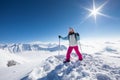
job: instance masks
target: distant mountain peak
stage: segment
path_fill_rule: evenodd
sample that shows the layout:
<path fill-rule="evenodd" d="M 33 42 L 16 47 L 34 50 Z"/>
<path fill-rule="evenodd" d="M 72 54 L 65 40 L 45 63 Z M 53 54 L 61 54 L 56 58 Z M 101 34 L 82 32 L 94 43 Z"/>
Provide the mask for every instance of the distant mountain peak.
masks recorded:
<path fill-rule="evenodd" d="M 0 49 L 5 50 L 7 50 L 11 53 L 17 53 L 27 51 L 56 51 L 60 49 L 61 50 L 66 50 L 67 49 L 66 46 L 62 45 L 61 46 L 59 49 L 59 45 L 55 43 L 45 43 L 39 42 L 35 43 L 37 42 L 33 42 L 31 43 L 20 43 L 6 44 L 0 44 Z"/>

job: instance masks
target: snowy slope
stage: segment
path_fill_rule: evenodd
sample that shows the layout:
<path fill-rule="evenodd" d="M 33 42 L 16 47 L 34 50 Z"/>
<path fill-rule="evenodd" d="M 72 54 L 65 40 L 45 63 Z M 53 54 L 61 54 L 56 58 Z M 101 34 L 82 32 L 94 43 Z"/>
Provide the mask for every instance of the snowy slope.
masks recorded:
<path fill-rule="evenodd" d="M 33 70 L 28 76 L 23 78 L 22 80 L 120 80 L 120 63 L 119 66 L 115 66 L 115 64 L 106 63 L 104 59 L 103 61 L 100 57 L 93 56 L 88 54 L 82 54 L 84 55 L 84 59 L 81 63 L 81 61 L 78 61 L 74 60 L 69 63 L 63 64 L 63 62 L 62 61 L 65 56 L 62 55 L 58 56 L 52 56 L 45 60 L 45 62 L 44 62 L 39 66 L 34 69 Z M 119 60 L 120 62 L 120 59 Z"/>
<path fill-rule="evenodd" d="M 51 56 L 55 54 L 57 53 L 55 52 L 56 53 L 52 52 L 47 52 L 46 54 L 46 51 L 38 51 L 40 52 L 36 51 L 26 52 L 20 54 L 16 54 L 10 53 L 8 51 L 8 53 L 4 51 L 0 51 L 4 53 L 0 53 L 0 66 L 1 64 L 0 69 L 0 80 L 19 80 L 32 71 L 32 69 L 33 69 L 37 66 L 41 64 L 41 62 L 50 56 Z M 14 60 L 19 63 L 21 64 L 19 64 L 14 66 L 8 67 L 6 65 L 8 61 L 9 60 Z"/>
<path fill-rule="evenodd" d="M 8 61 L 13 60 L 20 64 L 22 64 L 26 62 L 27 62 L 29 61 L 25 58 L 19 56 L 15 54 L 10 54 L 9 52 L 2 50 L 0 50 L 0 67 L 7 67 L 7 65 Z"/>
<path fill-rule="evenodd" d="M 30 48 L 32 48 L 32 50 L 30 50 L 27 47 L 28 51 L 24 51 L 22 48 L 19 43 L 20 50 L 23 50 L 23 51 L 20 52 L 20 54 L 16 54 L 10 53 L 8 46 L 10 46 L 10 44 L 5 45 L 3 44 L 2 43 L 2 47 L 0 50 L 0 80 L 120 80 L 120 40 L 115 40 L 117 41 L 81 41 L 81 46 L 80 50 L 82 53 L 84 57 L 84 59 L 82 62 L 78 61 L 77 62 L 77 57 L 74 51 L 72 53 L 71 58 L 71 62 L 66 64 L 63 64 L 63 60 L 65 59 L 66 51 L 66 49 L 65 49 L 68 45 L 68 43 L 61 43 L 65 48 L 59 52 L 57 48 L 54 48 L 58 45 L 55 43 L 31 43 L 26 43 L 30 45 Z M 7 67 L 6 64 L 8 60 L 10 60 L 12 59 L 20 63 L 21 64 L 10 67 Z M 36 44 L 45 49 L 40 50 L 36 50 L 31 47 L 32 44 Z M 53 51 L 47 50 L 51 48 L 53 49 Z M 12 50 L 13 52 L 13 48 L 11 48 Z M 16 48 L 15 48 L 16 50 L 18 49 Z"/>
<path fill-rule="evenodd" d="M 63 64 L 63 60 L 65 59 L 65 53 L 60 55 L 52 56 L 49 57 L 37 67 L 32 70 L 28 75 L 21 79 L 22 80 L 120 80 L 120 47 L 120 43 L 119 41 L 113 42 L 103 42 L 105 41 L 99 42 L 91 42 L 87 41 L 89 42 L 82 42 L 81 47 L 82 45 L 82 52 L 86 52 L 87 53 L 83 53 L 84 59 L 83 61 L 77 61 L 77 57 L 74 53 L 73 51 L 72 56 L 71 63 Z"/>

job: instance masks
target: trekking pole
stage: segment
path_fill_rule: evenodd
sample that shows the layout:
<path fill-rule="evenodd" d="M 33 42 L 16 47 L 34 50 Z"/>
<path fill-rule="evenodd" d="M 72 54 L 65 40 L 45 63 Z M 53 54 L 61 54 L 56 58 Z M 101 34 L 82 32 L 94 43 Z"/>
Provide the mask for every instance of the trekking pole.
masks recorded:
<path fill-rule="evenodd" d="M 79 41 L 79 46 L 82 54 L 82 50 L 80 40 Z M 80 37 L 80 39 L 81 39 L 81 38 Z"/>
<path fill-rule="evenodd" d="M 60 55 L 60 37 L 59 40 L 59 50 L 58 55 Z"/>
<path fill-rule="evenodd" d="M 79 40 L 79 46 L 82 54 L 82 50 L 80 41 Z"/>

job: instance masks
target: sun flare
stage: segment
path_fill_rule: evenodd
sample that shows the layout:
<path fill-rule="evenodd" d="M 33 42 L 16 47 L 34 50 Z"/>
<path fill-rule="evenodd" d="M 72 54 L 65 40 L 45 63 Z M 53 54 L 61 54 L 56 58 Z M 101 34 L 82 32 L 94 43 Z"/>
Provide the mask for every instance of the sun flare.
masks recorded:
<path fill-rule="evenodd" d="M 86 19 L 92 16 L 93 16 L 96 23 L 96 19 L 98 15 L 106 17 L 108 17 L 108 16 L 102 13 L 101 12 L 102 8 L 107 4 L 108 0 L 102 4 L 98 7 L 96 7 L 95 0 L 93 0 L 92 9 L 86 8 L 85 9 L 90 12 Z"/>

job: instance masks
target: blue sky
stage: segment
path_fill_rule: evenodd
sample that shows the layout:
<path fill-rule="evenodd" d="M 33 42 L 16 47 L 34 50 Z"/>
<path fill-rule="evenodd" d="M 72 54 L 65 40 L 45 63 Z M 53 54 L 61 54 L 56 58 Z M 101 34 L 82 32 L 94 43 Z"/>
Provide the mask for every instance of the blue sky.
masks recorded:
<path fill-rule="evenodd" d="M 92 0 L 0 0 L 0 43 L 5 42 L 9 43 L 14 42 L 22 42 L 41 41 L 57 41 L 58 39 L 58 35 L 66 36 L 68 32 L 68 28 L 72 26 L 75 30 L 75 31 L 80 33 L 81 37 L 81 39 L 93 38 L 111 38 L 120 37 L 120 9 L 120 0 L 108 0 L 108 3 L 102 8 L 101 12 L 107 15 L 111 16 L 111 18 L 109 18 L 101 16 L 97 16 L 97 21 L 95 24 L 94 17 L 92 17 L 92 16 L 86 20 L 82 23 L 81 23 L 85 18 L 85 17 L 89 15 L 90 12 L 84 9 L 86 8 L 83 7 L 90 8 L 92 7 Z M 107 0 L 95 0 L 96 4 L 96 6 L 98 6 L 104 3 Z"/>

